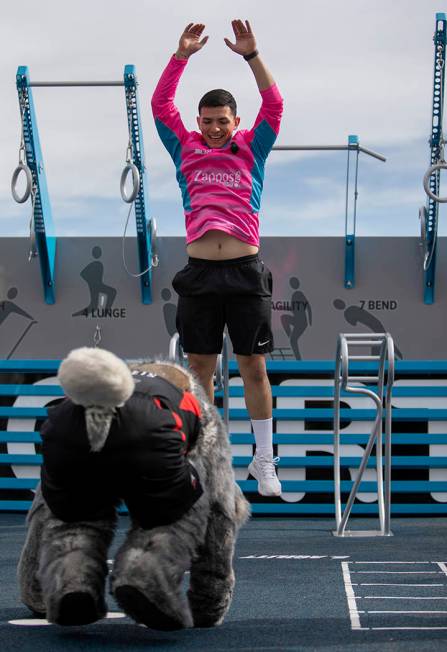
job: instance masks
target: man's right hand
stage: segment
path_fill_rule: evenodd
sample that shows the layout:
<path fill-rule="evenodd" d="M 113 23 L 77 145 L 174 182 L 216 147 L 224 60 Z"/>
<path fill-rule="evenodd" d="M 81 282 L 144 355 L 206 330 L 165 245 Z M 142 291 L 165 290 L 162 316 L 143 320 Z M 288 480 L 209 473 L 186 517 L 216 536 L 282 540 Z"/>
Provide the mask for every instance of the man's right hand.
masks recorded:
<path fill-rule="evenodd" d="M 209 37 L 207 36 L 200 40 L 202 34 L 205 27 L 205 24 L 199 24 L 189 23 L 186 27 L 179 40 L 179 45 L 175 55 L 177 59 L 188 59 L 193 54 L 201 49 L 206 43 Z"/>

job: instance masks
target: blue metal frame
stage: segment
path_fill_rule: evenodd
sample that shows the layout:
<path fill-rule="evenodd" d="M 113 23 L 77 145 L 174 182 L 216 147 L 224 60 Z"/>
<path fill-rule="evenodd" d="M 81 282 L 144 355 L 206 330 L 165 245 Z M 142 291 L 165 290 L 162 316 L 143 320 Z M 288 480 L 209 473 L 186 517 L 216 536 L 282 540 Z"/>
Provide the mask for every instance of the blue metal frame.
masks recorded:
<path fill-rule="evenodd" d="M 430 157 L 430 167 L 441 159 L 442 121 L 444 98 L 445 64 L 439 65 L 440 61 L 445 62 L 446 42 L 446 13 L 436 13 L 436 25 L 434 37 L 434 62 L 433 85 L 432 118 L 432 127 L 430 141 L 431 152 Z M 430 262 L 424 273 L 424 304 L 433 304 L 434 300 L 436 261 L 437 236 L 439 203 L 428 196 L 426 206 L 426 214 L 425 231 L 427 240 L 426 245 L 429 251 L 434 250 Z M 430 189 L 435 195 L 439 197 L 440 179 L 440 170 L 431 175 L 429 183 Z"/>
<path fill-rule="evenodd" d="M 34 228 L 36 244 L 39 258 L 45 302 L 49 304 L 55 304 L 55 270 L 56 240 L 44 166 L 38 131 L 37 122 L 30 82 L 29 74 L 27 66 L 20 66 L 17 71 L 16 82 L 19 99 L 19 105 L 23 122 L 23 134 L 24 138 L 27 164 L 31 171 L 33 179 L 33 186 L 35 190 L 34 205 Z"/>
<path fill-rule="evenodd" d="M 322 374 L 333 376 L 335 369 L 335 362 L 331 360 L 266 360 L 268 373 L 281 373 Z M 24 373 L 57 373 L 61 360 L 54 359 L 40 360 L 31 359 L 11 360 L 0 359 L 0 372 L 5 373 L 19 372 Z M 424 376 L 428 374 L 437 374 L 447 376 L 447 359 L 441 360 L 422 360 L 397 360 L 395 364 L 395 372 L 400 375 L 413 374 L 420 374 Z M 377 362 L 353 362 L 352 370 L 368 372 L 377 370 Z M 229 360 L 229 373 L 238 373 L 238 365 L 236 360 Z M 236 387 L 231 389 L 236 392 Z"/>
<path fill-rule="evenodd" d="M 345 228 L 345 270 L 344 287 L 351 290 L 355 285 L 355 241 L 356 219 L 357 187 L 358 173 L 359 141 L 357 135 L 348 135 L 348 142 L 347 165 L 346 188 Z M 350 170 L 350 157 L 352 151 L 356 151 L 356 157 L 354 191 L 353 216 L 352 229 L 349 229 L 348 224 L 349 192 Z"/>
<path fill-rule="evenodd" d="M 150 222 L 148 210 L 148 202 L 147 179 L 144 157 L 143 138 L 140 119 L 135 68 L 133 65 L 126 65 L 124 71 L 124 82 L 129 131 L 129 135 L 132 145 L 133 163 L 138 169 L 140 176 L 140 186 L 138 194 L 135 200 L 135 210 L 137 241 L 140 272 L 147 271 L 140 277 L 142 304 L 152 304 L 152 248 Z"/>

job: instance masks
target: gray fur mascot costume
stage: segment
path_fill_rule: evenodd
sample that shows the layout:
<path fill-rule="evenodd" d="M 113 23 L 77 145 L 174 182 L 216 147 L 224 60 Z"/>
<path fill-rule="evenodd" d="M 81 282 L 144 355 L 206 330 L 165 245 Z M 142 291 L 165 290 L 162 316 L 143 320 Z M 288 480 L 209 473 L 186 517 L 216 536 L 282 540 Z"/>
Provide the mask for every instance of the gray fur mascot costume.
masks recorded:
<path fill-rule="evenodd" d="M 189 371 L 170 362 L 136 363 L 129 366 L 110 352 L 96 348 L 82 348 L 72 351 L 60 366 L 58 377 L 67 397 L 59 405 L 49 408 L 49 415 L 41 430 L 43 460 L 40 483 L 27 519 L 28 532 L 17 569 L 22 601 L 35 613 L 58 625 L 82 625 L 94 622 L 106 615 L 105 589 L 108 572 L 107 558 L 117 521 L 116 508 L 123 500 L 129 511 L 132 525 L 116 555 L 110 580 L 110 591 L 127 615 L 150 628 L 162 630 L 213 626 L 221 623 L 230 605 L 235 580 L 232 563 L 236 533 L 249 515 L 248 504 L 235 482 L 227 433 L 215 408 L 207 402 L 203 391 Z M 187 593 L 181 590 L 185 571 L 191 571 Z"/>

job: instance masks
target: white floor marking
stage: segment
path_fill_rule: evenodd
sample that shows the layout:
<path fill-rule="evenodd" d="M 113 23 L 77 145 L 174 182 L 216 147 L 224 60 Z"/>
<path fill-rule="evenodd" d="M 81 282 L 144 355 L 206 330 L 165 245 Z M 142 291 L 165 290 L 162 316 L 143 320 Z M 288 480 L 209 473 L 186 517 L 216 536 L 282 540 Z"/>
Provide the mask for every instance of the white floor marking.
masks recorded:
<path fill-rule="evenodd" d="M 254 555 L 240 556 L 239 559 L 285 559 L 308 560 L 335 559 L 337 560 L 342 559 L 348 559 L 350 556 L 336 556 L 332 557 L 328 555 L 287 555 L 283 554 L 275 555 L 276 554 L 270 555 L 265 554 L 263 555 Z"/>
<path fill-rule="evenodd" d="M 359 583 L 358 586 L 401 586 L 430 587 L 445 586 L 445 583 L 428 583 L 424 584 L 414 583 Z"/>
<path fill-rule="evenodd" d="M 391 617 L 398 615 L 411 618 L 411 616 L 443 615 L 441 622 L 445 622 L 446 609 L 417 610 L 413 609 L 383 609 L 377 610 L 359 609 L 359 601 L 374 600 L 384 600 L 402 601 L 402 607 L 410 607 L 411 602 L 418 601 L 444 601 L 440 606 L 444 606 L 447 599 L 447 595 L 430 595 L 426 596 L 412 595 L 405 596 L 397 595 L 356 595 L 354 588 L 359 587 L 356 591 L 364 593 L 361 587 L 378 586 L 410 587 L 410 593 L 416 593 L 412 588 L 423 587 L 435 588 L 447 586 L 446 582 L 436 582 L 435 578 L 430 582 L 398 582 L 352 582 L 353 576 L 360 574 L 373 574 L 379 579 L 383 574 L 402 575 L 440 575 L 447 578 L 447 562 L 420 561 L 348 561 L 341 564 L 345 591 L 347 598 L 352 630 L 447 630 L 447 625 L 431 626 L 425 626 L 422 621 L 420 625 L 413 625 L 409 624 L 405 626 L 373 626 L 373 620 L 370 627 L 361 627 L 361 614 L 368 614 L 371 620 L 375 615 L 387 615 Z M 438 568 L 440 570 L 391 570 L 392 565 L 408 565 L 414 568 L 420 565 Z M 359 565 L 372 565 L 375 569 L 367 570 L 358 570 Z M 383 570 L 384 566 L 390 570 Z"/>
<path fill-rule="evenodd" d="M 45 619 L 36 619 L 30 618 L 28 619 L 21 619 L 8 621 L 8 623 L 12 625 L 27 626 L 46 626 L 54 624 L 49 622 Z M 112 619 L 125 618 L 126 614 L 119 612 L 108 612 L 104 619 Z M 96 622 L 101 622 L 100 620 Z M 96 624 L 95 622 L 91 624 Z"/>
<path fill-rule="evenodd" d="M 390 564 L 388 565 L 395 564 L 430 564 L 433 562 L 425 561 L 355 561 L 354 564 L 378 564 L 385 565 Z"/>
<path fill-rule="evenodd" d="M 421 574 L 425 575 L 430 574 L 445 574 L 440 571 L 385 571 L 377 570 L 375 571 L 352 571 L 352 573 L 359 574 L 408 574 L 412 575 L 417 574 Z"/>
<path fill-rule="evenodd" d="M 107 619 L 114 619 L 125 618 L 126 616 L 126 614 L 122 612 L 108 612 L 105 617 Z"/>
<path fill-rule="evenodd" d="M 366 613 L 373 614 L 441 614 L 439 613 L 446 614 L 447 610 L 370 610 Z"/>
<path fill-rule="evenodd" d="M 346 594 L 352 630 L 358 630 L 365 629 L 361 627 L 359 612 L 357 608 L 356 599 L 350 577 L 349 562 L 341 562 L 345 592 Z"/>
<path fill-rule="evenodd" d="M 403 600 L 447 600 L 447 597 L 443 596 L 425 596 L 421 597 L 413 596 L 365 596 L 361 598 L 358 597 L 357 599 L 371 599 L 392 600 L 396 599 Z"/>
<path fill-rule="evenodd" d="M 419 627 L 373 627 L 369 629 L 377 631 L 390 630 L 447 630 L 447 627 L 441 626 L 437 627 L 437 626 L 430 627 L 423 626 Z"/>
<path fill-rule="evenodd" d="M 43 626 L 52 625 L 45 619 L 20 619 L 18 620 L 14 620 L 8 621 L 8 624 L 12 625 L 27 626 Z"/>

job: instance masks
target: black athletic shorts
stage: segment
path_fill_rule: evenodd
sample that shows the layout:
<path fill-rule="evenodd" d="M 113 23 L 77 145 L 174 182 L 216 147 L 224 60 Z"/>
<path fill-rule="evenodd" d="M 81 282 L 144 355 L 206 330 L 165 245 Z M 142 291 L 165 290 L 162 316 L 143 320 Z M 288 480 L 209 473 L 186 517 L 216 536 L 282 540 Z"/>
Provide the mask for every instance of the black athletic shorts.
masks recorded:
<path fill-rule="evenodd" d="M 246 355 L 267 353 L 273 350 L 273 337 L 271 327 L 272 274 L 257 254 L 234 259 L 218 261 L 189 258 L 187 265 L 177 273 L 172 282 L 173 287 L 179 296 L 176 321 L 182 347 L 186 353 L 209 354 L 221 353 L 224 327 L 227 326 L 235 354 Z"/>

